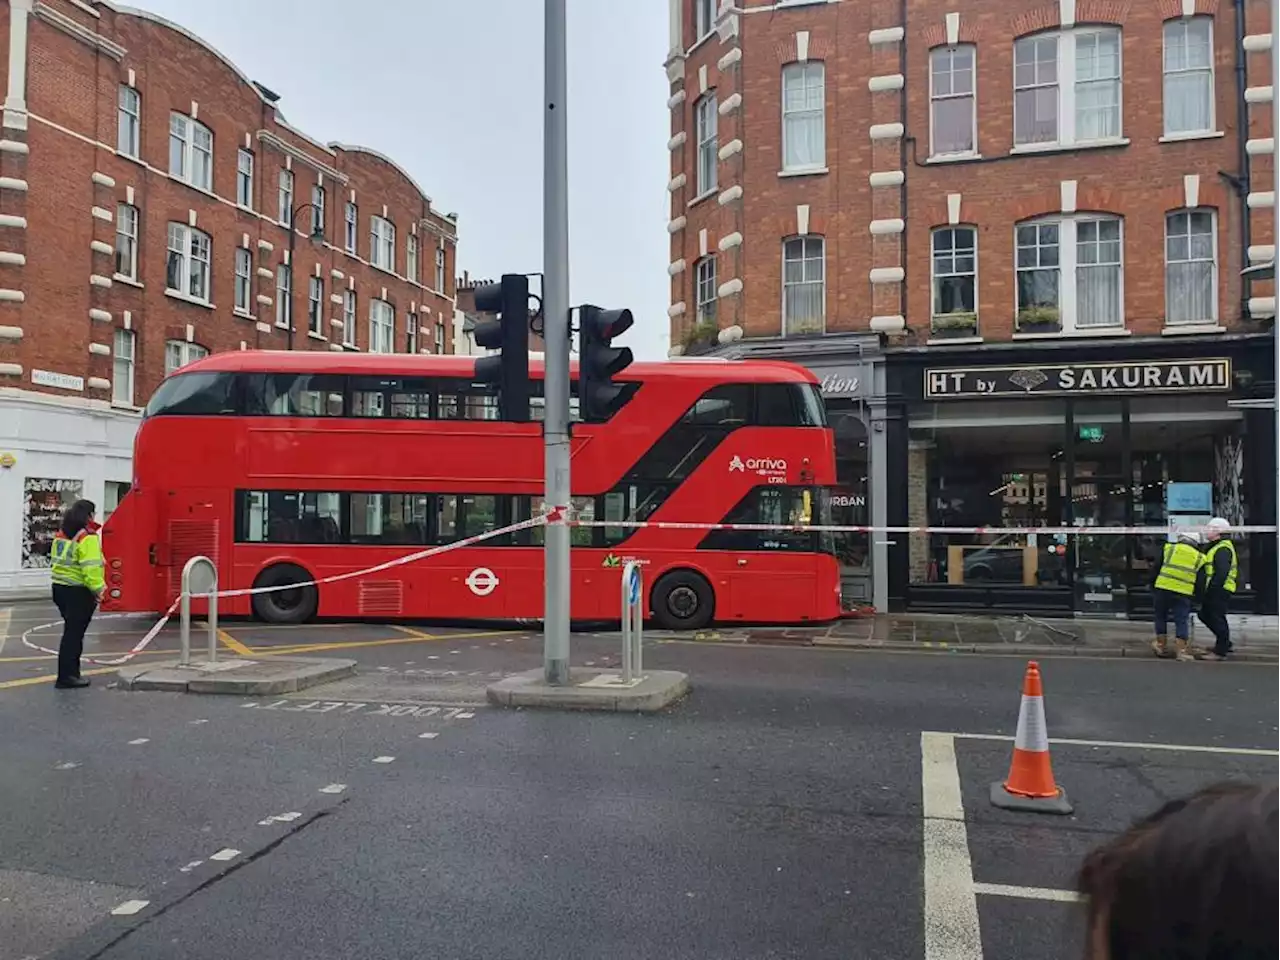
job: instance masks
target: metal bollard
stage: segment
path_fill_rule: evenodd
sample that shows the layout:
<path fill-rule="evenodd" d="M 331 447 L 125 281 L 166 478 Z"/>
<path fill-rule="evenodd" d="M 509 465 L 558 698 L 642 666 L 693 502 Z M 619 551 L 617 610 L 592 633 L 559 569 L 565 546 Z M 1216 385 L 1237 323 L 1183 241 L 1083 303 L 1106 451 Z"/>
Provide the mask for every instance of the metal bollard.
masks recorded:
<path fill-rule="evenodd" d="M 621 598 L 622 602 L 623 682 L 628 684 L 642 676 L 643 580 L 641 566 L 637 561 L 629 561 L 623 568 L 622 575 Z"/>
<path fill-rule="evenodd" d="M 210 580 L 208 591 L 197 591 L 208 596 L 208 662 L 215 662 L 217 655 L 217 599 L 218 577 L 216 567 L 208 557 L 196 556 L 188 560 L 183 569 L 181 577 L 180 612 L 180 666 L 188 666 L 190 662 L 191 577 L 194 571 L 202 564 L 207 566 Z"/>

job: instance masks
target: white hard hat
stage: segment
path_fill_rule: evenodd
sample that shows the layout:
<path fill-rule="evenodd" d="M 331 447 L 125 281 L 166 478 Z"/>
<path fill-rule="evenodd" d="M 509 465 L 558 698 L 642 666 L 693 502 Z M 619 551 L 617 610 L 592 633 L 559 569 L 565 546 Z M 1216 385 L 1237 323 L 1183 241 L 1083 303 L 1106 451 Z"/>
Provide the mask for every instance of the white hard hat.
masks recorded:
<path fill-rule="evenodd" d="M 1181 531 L 1179 534 L 1179 538 L 1190 543 L 1198 545 L 1201 543 L 1201 537 L 1199 533 L 1194 531 Z"/>
<path fill-rule="evenodd" d="M 1215 517 L 1207 523 L 1207 528 L 1211 530 L 1226 530 L 1230 529 L 1232 525 L 1225 519 L 1221 517 Z"/>

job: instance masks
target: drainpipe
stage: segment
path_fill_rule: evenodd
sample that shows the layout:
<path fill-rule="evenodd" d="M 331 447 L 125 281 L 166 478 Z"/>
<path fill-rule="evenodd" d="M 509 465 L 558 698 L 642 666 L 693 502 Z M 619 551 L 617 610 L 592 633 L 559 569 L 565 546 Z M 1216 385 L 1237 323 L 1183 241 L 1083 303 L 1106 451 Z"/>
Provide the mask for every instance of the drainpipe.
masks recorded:
<path fill-rule="evenodd" d="M 1249 266 L 1248 253 L 1251 242 L 1251 216 L 1247 201 L 1251 186 L 1251 163 L 1247 148 L 1249 129 L 1248 105 L 1245 98 L 1246 82 L 1246 54 L 1243 43 L 1246 31 L 1245 14 L 1245 0 L 1233 0 L 1235 19 L 1235 84 L 1238 132 L 1237 140 L 1238 156 L 1238 179 L 1234 182 L 1239 195 L 1242 214 L 1240 231 L 1242 255 L 1245 267 Z M 1252 279 L 1246 274 L 1241 277 L 1241 297 L 1240 310 L 1241 320 L 1249 317 L 1248 306 L 1252 291 Z"/>
<path fill-rule="evenodd" d="M 900 0 L 898 24 L 904 28 L 904 35 L 899 47 L 899 71 L 904 78 L 904 84 L 900 94 L 900 120 L 904 133 L 900 141 L 900 169 L 904 171 L 904 176 L 900 198 L 904 228 L 900 245 L 903 270 L 903 280 L 899 287 L 900 313 L 904 320 L 904 334 L 910 327 L 907 307 L 909 271 L 908 266 L 909 236 L 908 189 L 909 185 L 906 174 L 908 170 L 906 132 L 908 126 L 907 91 L 906 80 L 908 76 L 907 63 L 907 46 L 909 37 L 907 11 L 907 0 Z"/>

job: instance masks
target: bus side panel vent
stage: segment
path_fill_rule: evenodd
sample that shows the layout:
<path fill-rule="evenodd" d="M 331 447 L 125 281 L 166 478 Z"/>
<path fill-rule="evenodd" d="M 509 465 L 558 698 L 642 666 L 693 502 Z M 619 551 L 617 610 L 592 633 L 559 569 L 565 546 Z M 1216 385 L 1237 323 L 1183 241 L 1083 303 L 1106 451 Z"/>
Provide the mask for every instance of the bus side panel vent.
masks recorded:
<path fill-rule="evenodd" d="M 196 556 L 205 556 L 211 559 L 217 567 L 221 567 L 218 553 L 219 537 L 219 520 L 174 519 L 169 522 L 168 540 L 171 550 L 169 573 L 169 588 L 171 596 L 177 596 L 181 590 L 181 577 L 183 568 L 189 559 Z"/>
<path fill-rule="evenodd" d="M 398 616 L 402 614 L 403 606 L 403 582 L 396 580 L 377 580 L 373 581 L 361 581 L 359 589 L 359 614 L 363 616 Z"/>

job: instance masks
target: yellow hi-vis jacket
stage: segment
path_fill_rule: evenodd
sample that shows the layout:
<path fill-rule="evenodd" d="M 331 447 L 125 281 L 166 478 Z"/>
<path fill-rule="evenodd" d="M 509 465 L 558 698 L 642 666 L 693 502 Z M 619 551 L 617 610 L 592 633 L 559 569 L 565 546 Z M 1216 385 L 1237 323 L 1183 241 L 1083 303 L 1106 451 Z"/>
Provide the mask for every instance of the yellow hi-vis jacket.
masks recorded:
<path fill-rule="evenodd" d="M 1180 541 L 1173 544 L 1165 544 L 1163 552 L 1163 561 L 1154 585 L 1156 589 L 1160 589 L 1187 596 L 1194 596 L 1198 572 L 1203 562 L 1203 556 L 1197 548 L 1191 544 Z"/>
<path fill-rule="evenodd" d="M 1223 538 L 1213 543 L 1205 554 L 1204 563 L 1209 569 L 1208 579 L 1211 585 L 1214 578 L 1215 568 L 1215 555 L 1225 549 L 1230 555 L 1230 564 L 1229 571 L 1221 586 L 1227 593 L 1235 593 L 1237 588 L 1238 568 L 1238 557 L 1233 543 L 1229 539 Z"/>
<path fill-rule="evenodd" d="M 74 538 L 68 538 L 59 531 L 51 546 L 51 571 L 53 583 L 70 586 L 82 586 L 100 595 L 105 586 L 103 559 L 99 536 L 82 529 Z"/>

